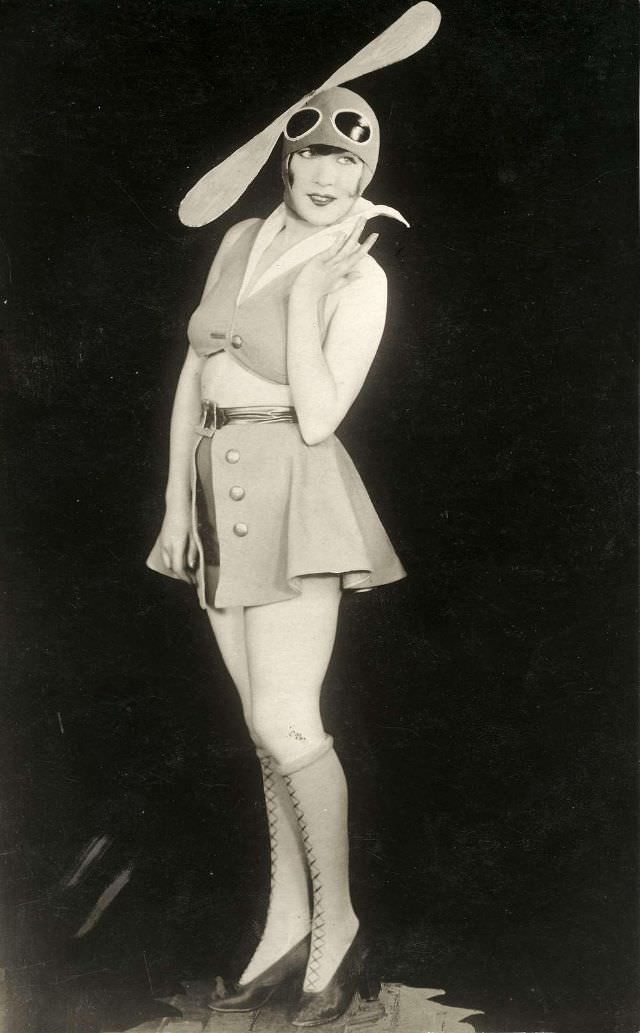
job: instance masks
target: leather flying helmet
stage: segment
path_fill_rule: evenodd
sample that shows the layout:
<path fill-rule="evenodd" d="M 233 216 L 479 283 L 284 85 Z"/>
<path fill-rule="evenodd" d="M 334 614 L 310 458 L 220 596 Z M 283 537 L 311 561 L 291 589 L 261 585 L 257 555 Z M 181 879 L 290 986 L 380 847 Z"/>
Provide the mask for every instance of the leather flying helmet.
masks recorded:
<path fill-rule="evenodd" d="M 282 170 L 285 187 L 288 183 L 288 163 L 291 154 L 316 145 L 330 146 L 349 151 L 361 159 L 364 166 L 359 188 L 360 195 L 372 179 L 378 160 L 380 144 L 380 129 L 375 113 L 368 103 L 355 92 L 343 87 L 334 87 L 317 94 L 292 115 L 284 128 L 282 140 Z"/>
<path fill-rule="evenodd" d="M 360 153 L 365 165 L 360 191 L 366 187 L 375 168 L 379 143 L 379 132 L 374 113 L 357 95 L 348 90 L 335 89 L 343 83 L 405 59 L 425 46 L 437 32 L 440 22 L 440 11 L 428 0 L 419 0 L 387 28 L 338 69 L 319 87 L 288 108 L 263 130 L 200 178 L 182 200 L 178 215 L 185 225 L 202 226 L 217 218 L 231 207 L 254 179 L 265 163 L 285 128 L 290 128 L 289 137 L 284 136 L 287 155 L 300 148 L 301 138 L 294 139 L 295 131 L 306 125 L 306 147 L 312 143 L 327 143 Z M 350 100 L 335 107 L 334 101 L 338 94 L 347 94 Z M 354 113 L 360 115 L 362 122 L 354 121 Z"/>

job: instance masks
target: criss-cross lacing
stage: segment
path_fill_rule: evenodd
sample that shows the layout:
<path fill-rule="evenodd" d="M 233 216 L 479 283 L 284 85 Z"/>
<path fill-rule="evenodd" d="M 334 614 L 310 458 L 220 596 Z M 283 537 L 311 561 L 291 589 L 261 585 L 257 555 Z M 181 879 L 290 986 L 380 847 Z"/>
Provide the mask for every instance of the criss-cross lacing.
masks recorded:
<path fill-rule="evenodd" d="M 306 855 L 311 884 L 313 906 L 310 949 L 303 989 L 307 993 L 321 993 L 329 983 L 354 939 L 359 925 L 351 903 L 349 887 L 349 864 L 346 779 L 329 735 L 321 743 L 286 764 L 279 764 L 278 768 L 290 796 Z"/>
<path fill-rule="evenodd" d="M 260 940 L 249 963 L 240 977 L 240 985 L 245 984 L 255 978 L 308 933 L 310 924 L 309 890 L 306 854 L 288 790 L 272 756 L 262 749 L 257 750 L 261 767 L 270 849 L 270 869 L 269 896 L 265 926 Z"/>
<path fill-rule="evenodd" d="M 270 846 L 270 904 L 273 898 L 276 880 L 278 861 L 278 803 L 275 785 L 275 775 L 271 755 L 265 754 L 260 759 L 262 770 Z"/>
<path fill-rule="evenodd" d="M 323 956 L 326 937 L 322 877 L 302 807 L 290 775 L 284 775 L 284 780 L 288 788 L 299 825 L 308 863 L 311 882 L 313 902 L 313 910 L 310 953 L 305 980 L 305 986 L 313 991 L 317 985 L 319 977 L 319 967 Z"/>

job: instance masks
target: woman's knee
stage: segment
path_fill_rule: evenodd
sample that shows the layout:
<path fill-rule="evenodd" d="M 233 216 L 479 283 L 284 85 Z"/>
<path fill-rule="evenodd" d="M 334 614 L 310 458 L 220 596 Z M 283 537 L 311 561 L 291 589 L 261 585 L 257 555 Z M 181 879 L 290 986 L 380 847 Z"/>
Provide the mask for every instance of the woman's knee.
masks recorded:
<path fill-rule="evenodd" d="M 332 576 L 305 579 L 302 595 L 287 601 L 245 609 L 245 628 L 247 655 L 251 688 L 251 722 L 255 734 L 277 761 L 315 748 L 324 740 L 325 734 L 320 713 L 320 698 L 322 685 L 334 643 L 336 618 L 340 595 L 338 578 Z"/>
<path fill-rule="evenodd" d="M 316 750 L 327 738 L 319 713 L 310 719 L 308 715 L 297 719 L 295 714 L 278 711 L 277 707 L 256 705 L 252 712 L 252 725 L 254 734 L 260 745 L 272 755 L 279 765 Z"/>
<path fill-rule="evenodd" d="M 278 719 L 273 707 L 254 704 L 251 709 L 250 719 L 253 732 L 264 748 L 277 760 L 282 750 L 282 746 L 286 744 L 286 739 L 283 734 L 282 724 Z"/>

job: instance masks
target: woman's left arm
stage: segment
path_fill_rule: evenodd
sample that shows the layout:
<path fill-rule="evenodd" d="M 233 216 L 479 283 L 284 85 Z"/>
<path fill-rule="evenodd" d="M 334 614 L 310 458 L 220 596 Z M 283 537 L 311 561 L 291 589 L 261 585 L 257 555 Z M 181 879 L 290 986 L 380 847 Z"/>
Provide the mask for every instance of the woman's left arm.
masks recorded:
<path fill-rule="evenodd" d="M 287 350 L 288 377 L 303 439 L 307 445 L 317 444 L 333 433 L 357 396 L 368 373 L 384 329 L 387 293 L 385 273 L 367 253 L 378 235 L 371 235 L 361 246 L 356 242 L 363 226 L 358 226 L 349 238 L 308 262 L 294 284 L 289 299 Z M 326 296 L 335 292 L 337 301 L 325 334 L 321 331 L 320 308 Z"/>

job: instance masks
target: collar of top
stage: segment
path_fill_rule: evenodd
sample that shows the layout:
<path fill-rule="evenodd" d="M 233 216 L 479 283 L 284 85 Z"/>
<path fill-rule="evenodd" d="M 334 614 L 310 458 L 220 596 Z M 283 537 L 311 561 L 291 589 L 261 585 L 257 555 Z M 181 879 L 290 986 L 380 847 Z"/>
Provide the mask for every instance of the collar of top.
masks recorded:
<path fill-rule="evenodd" d="M 295 266 L 310 259 L 329 247 L 333 239 L 340 236 L 345 237 L 352 231 L 355 221 L 365 215 L 367 220 L 377 216 L 385 216 L 395 219 L 408 227 L 409 223 L 400 212 L 390 206 L 375 204 L 360 196 L 350 210 L 342 219 L 321 228 L 290 247 L 270 266 L 249 289 L 256 268 L 261 257 L 285 224 L 286 208 L 283 202 L 265 219 L 258 232 L 251 250 L 239 294 L 238 300 L 252 295 Z"/>

